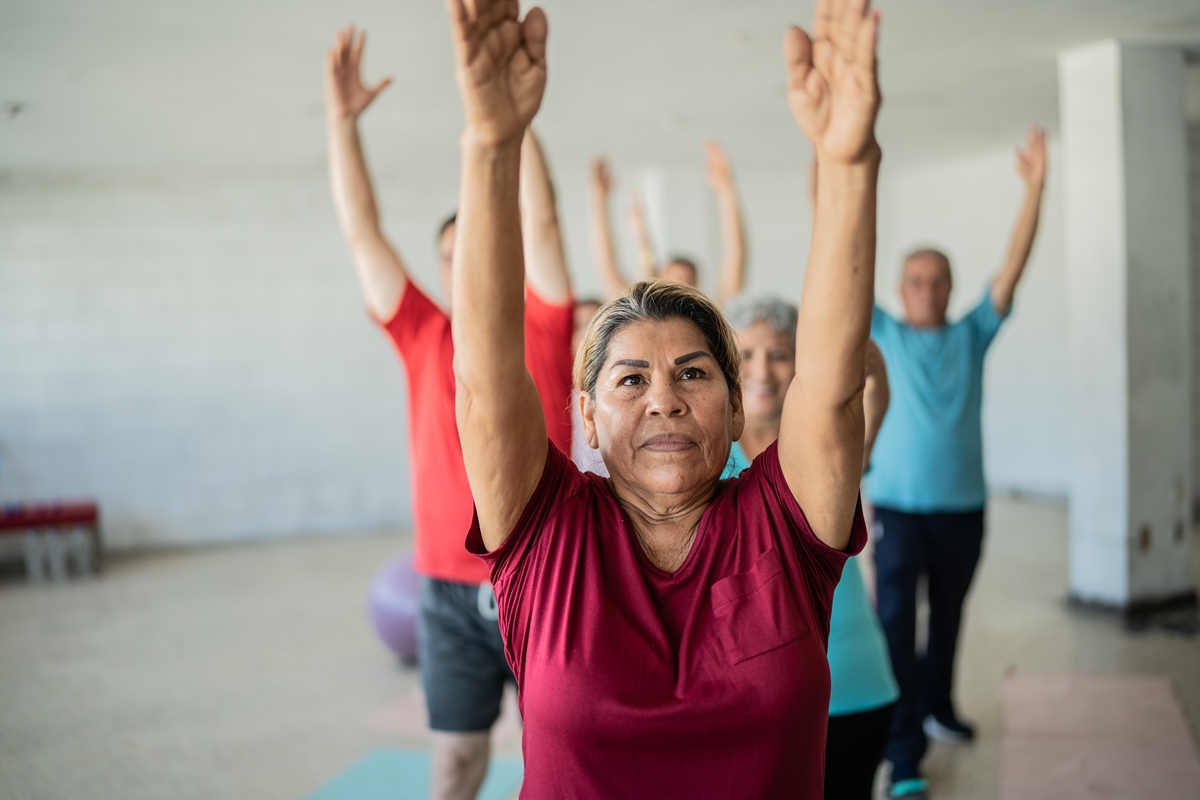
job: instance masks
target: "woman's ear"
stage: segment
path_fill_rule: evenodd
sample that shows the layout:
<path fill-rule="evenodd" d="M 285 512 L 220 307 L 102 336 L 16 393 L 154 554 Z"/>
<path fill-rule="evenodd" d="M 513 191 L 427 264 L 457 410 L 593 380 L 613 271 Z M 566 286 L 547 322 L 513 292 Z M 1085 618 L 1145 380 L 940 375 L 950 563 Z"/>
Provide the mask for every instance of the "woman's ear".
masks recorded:
<path fill-rule="evenodd" d="M 731 392 L 730 398 L 730 402 L 732 410 L 732 437 L 733 441 L 738 441 L 743 433 L 745 424 L 745 416 L 742 401 L 741 385 Z"/>
<path fill-rule="evenodd" d="M 579 394 L 578 400 L 580 407 L 581 418 L 583 422 L 585 440 L 591 449 L 599 449 L 599 443 L 594 418 L 594 403 L 589 393 L 582 391 Z"/>

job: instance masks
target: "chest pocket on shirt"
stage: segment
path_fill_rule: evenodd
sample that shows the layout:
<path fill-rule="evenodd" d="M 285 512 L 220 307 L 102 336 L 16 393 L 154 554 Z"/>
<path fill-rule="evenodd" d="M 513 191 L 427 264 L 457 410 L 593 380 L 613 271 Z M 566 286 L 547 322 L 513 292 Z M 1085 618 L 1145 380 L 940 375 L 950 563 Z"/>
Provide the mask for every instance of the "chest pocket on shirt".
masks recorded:
<path fill-rule="evenodd" d="M 748 571 L 715 582 L 711 590 L 713 611 L 716 619 L 718 633 L 732 662 L 737 663 L 778 648 L 803 636 L 808 630 L 801 617 L 791 593 L 778 552 L 773 548 L 763 553 Z"/>

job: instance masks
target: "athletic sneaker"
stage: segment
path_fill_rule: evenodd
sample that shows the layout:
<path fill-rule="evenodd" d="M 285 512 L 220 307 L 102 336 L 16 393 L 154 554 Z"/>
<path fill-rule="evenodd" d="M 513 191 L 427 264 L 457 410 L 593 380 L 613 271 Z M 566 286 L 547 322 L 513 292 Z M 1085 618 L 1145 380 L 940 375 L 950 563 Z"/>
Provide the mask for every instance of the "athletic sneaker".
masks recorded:
<path fill-rule="evenodd" d="M 910 800 L 927 800 L 928 781 L 923 778 L 909 778 L 891 784 L 888 791 L 888 798 Z"/>
<path fill-rule="evenodd" d="M 972 725 L 953 717 L 941 719 L 929 714 L 924 720 L 923 728 L 926 735 L 930 738 L 948 744 L 962 744 L 972 741 L 975 736 L 975 730 Z"/>

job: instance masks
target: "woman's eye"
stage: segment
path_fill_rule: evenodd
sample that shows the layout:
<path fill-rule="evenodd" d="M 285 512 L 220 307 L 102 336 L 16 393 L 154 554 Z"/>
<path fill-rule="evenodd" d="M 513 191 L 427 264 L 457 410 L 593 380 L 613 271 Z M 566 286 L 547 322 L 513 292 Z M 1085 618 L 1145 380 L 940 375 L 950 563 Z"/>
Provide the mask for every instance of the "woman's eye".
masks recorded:
<path fill-rule="evenodd" d="M 681 374 L 681 378 L 685 380 L 692 380 L 702 378 L 705 374 L 703 370 L 698 368 L 686 368 Z"/>
<path fill-rule="evenodd" d="M 770 356 L 773 361 L 787 361 L 789 357 L 787 353 L 778 349 L 777 351 L 771 352 Z"/>
<path fill-rule="evenodd" d="M 634 374 L 635 375 L 628 375 L 622 378 L 619 385 L 626 386 L 630 386 L 642 384 L 642 376 Z"/>

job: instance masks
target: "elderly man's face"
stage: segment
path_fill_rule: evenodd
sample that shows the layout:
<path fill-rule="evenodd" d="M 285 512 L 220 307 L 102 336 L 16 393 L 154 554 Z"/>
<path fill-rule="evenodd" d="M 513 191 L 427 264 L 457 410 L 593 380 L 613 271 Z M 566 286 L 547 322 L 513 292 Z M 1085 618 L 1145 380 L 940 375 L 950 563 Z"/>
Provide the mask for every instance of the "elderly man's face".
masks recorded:
<path fill-rule="evenodd" d="M 949 265 L 940 258 L 930 255 L 912 257 L 906 261 L 903 269 L 900 292 L 908 324 L 916 327 L 938 327 L 945 324 L 952 283 Z"/>
<path fill-rule="evenodd" d="M 740 396 L 731 393 L 719 365 L 700 330 L 688 320 L 674 319 L 663 321 L 642 321 L 625 326 L 611 338 L 607 360 L 600 372 L 593 401 L 585 392 L 581 397 L 585 433 L 590 445 L 599 448 L 612 477 L 640 495 L 676 498 L 682 506 L 708 491 L 723 471 L 733 439 L 740 437 L 744 422 Z"/>

